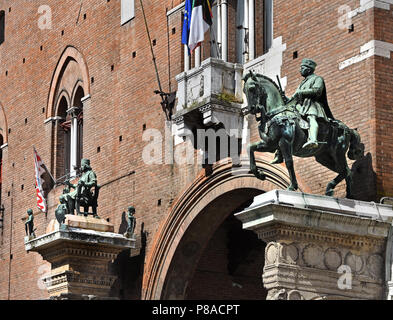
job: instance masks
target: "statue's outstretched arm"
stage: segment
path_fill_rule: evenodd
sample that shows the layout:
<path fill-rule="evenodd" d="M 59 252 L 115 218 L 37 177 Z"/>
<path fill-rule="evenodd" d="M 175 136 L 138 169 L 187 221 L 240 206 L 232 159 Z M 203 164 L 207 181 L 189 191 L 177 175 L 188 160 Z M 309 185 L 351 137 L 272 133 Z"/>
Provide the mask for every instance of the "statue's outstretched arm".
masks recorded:
<path fill-rule="evenodd" d="M 70 183 L 69 179 L 68 181 L 66 181 L 67 186 L 71 188 L 76 189 L 77 185 L 75 184 Z"/>

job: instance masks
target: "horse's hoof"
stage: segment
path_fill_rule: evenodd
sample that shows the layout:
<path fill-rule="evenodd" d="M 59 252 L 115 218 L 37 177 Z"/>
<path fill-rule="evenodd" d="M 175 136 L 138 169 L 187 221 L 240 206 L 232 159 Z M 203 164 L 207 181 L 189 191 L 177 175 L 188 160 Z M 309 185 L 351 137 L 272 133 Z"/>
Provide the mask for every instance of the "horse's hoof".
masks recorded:
<path fill-rule="evenodd" d="M 325 194 L 327 196 L 331 196 L 331 198 L 334 194 L 334 190 L 330 189 L 331 190 L 327 190 Z"/>
<path fill-rule="evenodd" d="M 288 191 L 295 191 L 299 188 L 296 186 L 292 186 L 292 185 L 288 187 L 287 190 Z"/>

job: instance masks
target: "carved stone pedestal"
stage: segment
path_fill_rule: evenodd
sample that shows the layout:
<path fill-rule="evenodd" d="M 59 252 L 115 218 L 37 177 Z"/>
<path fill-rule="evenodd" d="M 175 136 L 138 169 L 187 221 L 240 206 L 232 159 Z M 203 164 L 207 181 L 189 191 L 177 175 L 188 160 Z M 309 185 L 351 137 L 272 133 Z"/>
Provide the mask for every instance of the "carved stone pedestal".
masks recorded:
<path fill-rule="evenodd" d="M 392 207 L 390 206 L 351 200 L 305 194 L 294 192 L 274 190 L 257 197 L 249 208 L 236 215 L 243 223 L 243 228 L 257 233 L 259 238 L 267 243 L 265 251 L 265 264 L 263 272 L 263 283 L 268 292 L 268 299 L 288 299 L 292 300 L 313 299 L 386 299 L 386 280 L 385 271 L 386 257 L 390 257 L 391 253 L 386 251 L 386 245 L 393 215 Z"/>
<path fill-rule="evenodd" d="M 122 250 L 135 247 L 135 239 L 129 239 L 119 234 L 113 233 L 114 227 L 105 220 L 87 217 L 68 215 L 64 225 L 60 226 L 58 222 L 54 220 L 49 224 L 46 234 L 25 243 L 26 250 L 40 253 L 45 261 L 51 262 L 51 275 L 43 279 L 45 284 L 52 299 L 102 299 L 115 298 L 110 296 L 111 286 L 117 278 L 109 272 L 109 265 Z"/>

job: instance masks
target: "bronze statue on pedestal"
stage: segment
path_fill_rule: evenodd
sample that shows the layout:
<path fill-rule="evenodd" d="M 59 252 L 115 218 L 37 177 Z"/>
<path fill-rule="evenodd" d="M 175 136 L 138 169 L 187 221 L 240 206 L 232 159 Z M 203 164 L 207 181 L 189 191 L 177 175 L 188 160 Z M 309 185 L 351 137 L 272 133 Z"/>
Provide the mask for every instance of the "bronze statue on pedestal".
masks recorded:
<path fill-rule="evenodd" d="M 314 74 L 316 63 L 310 59 L 304 59 L 301 68 L 301 73 L 305 78 L 292 98 L 288 99 L 279 87 L 268 77 L 250 72 L 244 78 L 245 83 L 244 88 L 248 103 L 248 112 L 254 115 L 259 123 L 258 130 L 262 140 L 249 146 L 248 150 L 250 158 L 250 170 L 257 178 L 264 180 L 265 176 L 262 170 L 256 167 L 254 152 L 277 152 L 273 163 L 279 163 L 284 160 L 289 173 L 291 183 L 287 190 L 297 190 L 298 186 L 293 163 L 293 156 L 304 157 L 315 157 L 316 161 L 333 171 L 337 172 L 338 176 L 328 183 L 325 194 L 330 196 L 334 195 L 334 189 L 342 180 L 346 179 L 346 194 L 347 198 L 352 198 L 352 173 L 347 164 L 346 156 L 347 150 L 349 159 L 358 160 L 364 156 L 364 146 L 357 131 L 346 126 L 343 122 L 334 119 L 327 104 L 325 83 L 322 78 Z"/>

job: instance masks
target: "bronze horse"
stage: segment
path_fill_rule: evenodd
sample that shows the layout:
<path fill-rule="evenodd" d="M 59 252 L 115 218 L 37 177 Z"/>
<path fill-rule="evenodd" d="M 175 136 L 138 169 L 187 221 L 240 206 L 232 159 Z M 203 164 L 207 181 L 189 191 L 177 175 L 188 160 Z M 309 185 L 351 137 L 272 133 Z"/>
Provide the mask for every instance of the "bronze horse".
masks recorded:
<path fill-rule="evenodd" d="M 249 145 L 248 150 L 250 161 L 250 171 L 259 179 L 264 180 L 265 176 L 262 170 L 256 167 L 254 152 L 275 152 L 278 148 L 282 154 L 289 173 L 291 183 L 287 190 L 298 190 L 298 185 L 294 169 L 293 156 L 302 157 L 315 157 L 316 161 L 339 175 L 327 184 L 326 195 L 330 196 L 334 195 L 334 189 L 342 180 L 346 179 L 346 198 L 352 198 L 352 173 L 347 163 L 346 156 L 348 150 L 348 159 L 355 160 L 361 159 L 364 154 L 364 146 L 356 129 L 351 129 L 339 120 L 319 121 L 318 141 L 322 143 L 315 149 L 305 149 L 301 147 L 307 142 L 308 136 L 307 123 L 296 110 L 296 101 L 290 101 L 285 104 L 278 86 L 268 77 L 250 72 L 242 79 L 245 81 L 244 90 L 248 103 L 248 112 L 254 115 L 259 123 L 258 129 L 262 141 Z"/>

